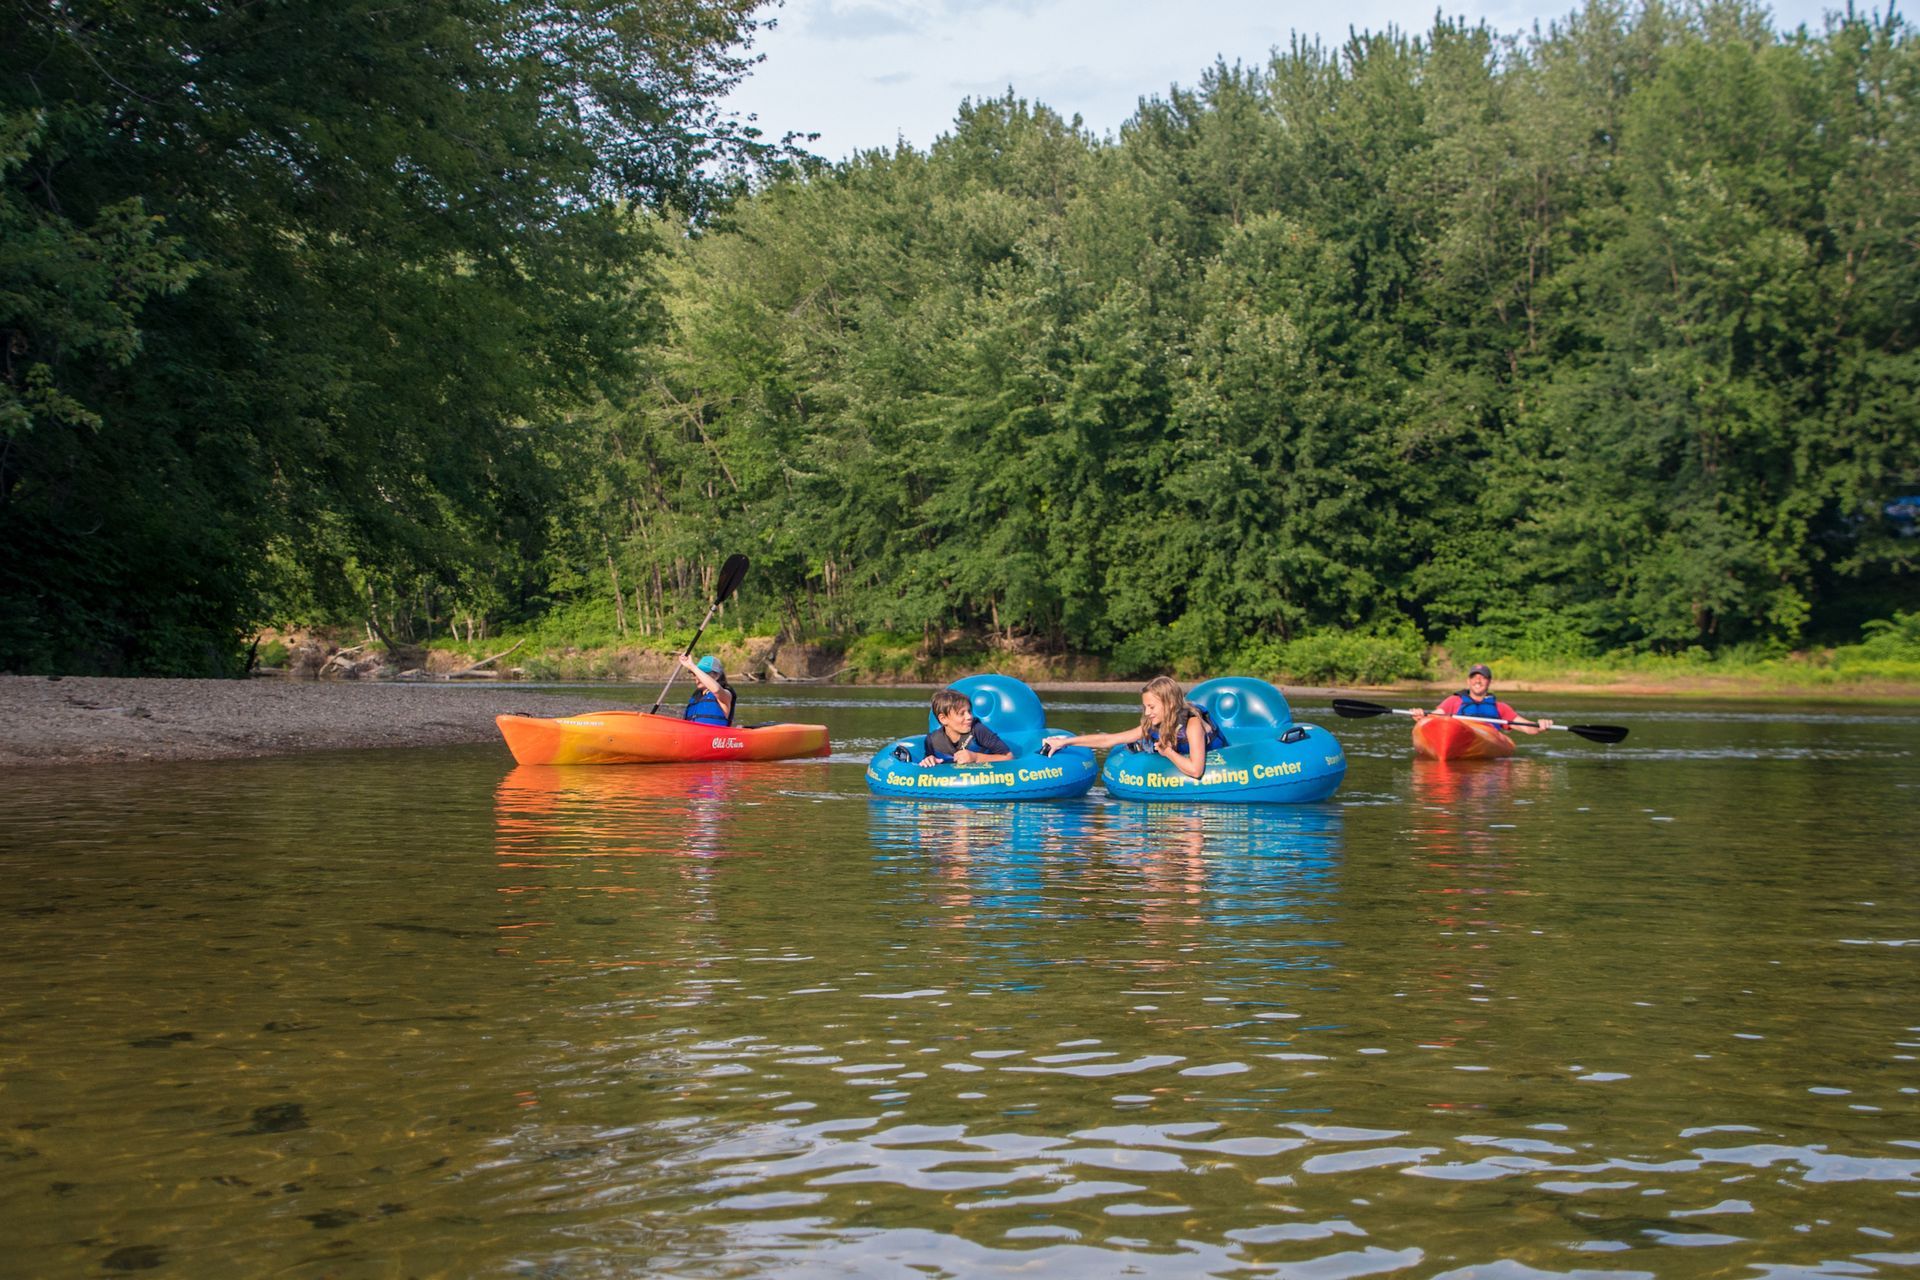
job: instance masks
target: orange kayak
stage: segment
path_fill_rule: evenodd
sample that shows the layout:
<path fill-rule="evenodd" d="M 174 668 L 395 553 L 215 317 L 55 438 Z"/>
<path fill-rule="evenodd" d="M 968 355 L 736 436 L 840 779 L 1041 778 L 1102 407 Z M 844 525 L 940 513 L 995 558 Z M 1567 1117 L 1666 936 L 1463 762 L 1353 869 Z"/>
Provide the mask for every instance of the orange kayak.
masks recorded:
<path fill-rule="evenodd" d="M 722 761 L 768 761 L 829 754 L 828 730 L 825 725 L 788 724 L 736 727 L 694 723 L 677 717 L 616 709 L 554 719 L 502 714 L 495 719 L 516 761 L 521 765 L 624 764 Z"/>
<path fill-rule="evenodd" d="M 1511 756 L 1516 748 L 1513 740 L 1494 723 L 1473 718 L 1430 715 L 1416 721 L 1411 732 L 1416 756 L 1440 761 L 1497 759 Z"/>

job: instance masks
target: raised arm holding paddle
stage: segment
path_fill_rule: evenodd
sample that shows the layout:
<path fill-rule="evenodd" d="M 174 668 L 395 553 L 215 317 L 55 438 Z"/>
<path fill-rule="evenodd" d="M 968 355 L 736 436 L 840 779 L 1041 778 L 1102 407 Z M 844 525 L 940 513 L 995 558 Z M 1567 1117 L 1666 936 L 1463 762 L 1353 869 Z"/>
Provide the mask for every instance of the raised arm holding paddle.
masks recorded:
<path fill-rule="evenodd" d="M 747 557 L 737 553 L 728 557 L 722 567 L 716 584 L 713 602 L 701 624 L 678 659 L 659 698 L 650 709 L 650 713 L 657 713 L 682 666 L 690 664 L 691 655 L 701 636 L 719 608 L 732 594 L 746 574 L 749 564 Z M 730 721 L 732 713 L 731 689 L 725 703 L 725 718 Z M 715 659 L 713 665 L 707 669 L 708 675 L 719 669 Z M 708 683 L 702 680 L 703 691 L 711 695 L 716 691 L 703 688 Z"/>

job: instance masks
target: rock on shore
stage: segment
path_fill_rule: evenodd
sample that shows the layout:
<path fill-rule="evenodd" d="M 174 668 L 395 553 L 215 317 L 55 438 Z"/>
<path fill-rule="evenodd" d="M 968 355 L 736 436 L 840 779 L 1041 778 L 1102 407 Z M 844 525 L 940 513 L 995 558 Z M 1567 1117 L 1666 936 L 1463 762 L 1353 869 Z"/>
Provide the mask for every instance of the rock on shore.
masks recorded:
<path fill-rule="evenodd" d="M 275 679 L 211 680 L 0 676 L 0 767 L 64 766 L 149 761 L 238 758 L 349 748 L 454 745 L 498 740 L 494 716 L 515 711 L 558 716 L 585 709 L 579 690 L 556 694 L 492 685 L 322 683 Z"/>

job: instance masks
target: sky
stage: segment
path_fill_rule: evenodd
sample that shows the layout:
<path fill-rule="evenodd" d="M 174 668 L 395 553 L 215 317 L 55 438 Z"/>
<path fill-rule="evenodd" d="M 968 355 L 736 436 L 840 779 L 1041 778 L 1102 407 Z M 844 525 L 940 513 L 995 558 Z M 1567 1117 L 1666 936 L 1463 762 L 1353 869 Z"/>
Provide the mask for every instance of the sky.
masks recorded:
<path fill-rule="evenodd" d="M 950 128 L 960 102 L 1015 94 L 1081 120 L 1096 135 L 1115 134 L 1144 96 L 1165 96 L 1170 84 L 1193 87 L 1216 60 L 1260 66 L 1296 32 L 1336 48 L 1352 30 L 1425 32 L 1441 9 L 1511 35 L 1572 13 L 1580 0 L 1482 0 L 1471 9 L 1424 0 L 1350 0 L 1316 5 L 1253 0 L 787 0 L 762 12 L 778 24 L 754 42 L 764 59 L 724 106 L 756 122 L 773 139 L 791 131 L 821 135 L 808 149 L 832 161 L 902 140 L 922 151 Z M 1803 23 L 1818 31 L 1831 0 L 1772 0 L 1775 27 L 1789 29 Z"/>

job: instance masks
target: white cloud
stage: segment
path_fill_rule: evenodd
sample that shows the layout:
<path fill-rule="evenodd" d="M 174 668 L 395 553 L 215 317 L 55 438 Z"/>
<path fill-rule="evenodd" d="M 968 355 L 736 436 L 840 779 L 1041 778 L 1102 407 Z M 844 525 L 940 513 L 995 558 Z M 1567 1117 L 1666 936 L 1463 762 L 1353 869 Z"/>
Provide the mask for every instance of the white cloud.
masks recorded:
<path fill-rule="evenodd" d="M 928 18 L 916 13 L 902 13 L 898 7 L 869 4 L 840 5 L 829 3 L 814 9 L 807 18 L 805 32 L 809 37 L 827 41 L 864 41 L 882 37 L 914 34 L 925 30 Z"/>
<path fill-rule="evenodd" d="M 815 149 L 832 160 L 902 139 L 922 149 L 951 127 L 960 100 L 1014 95 L 1045 104 L 1068 119 L 1078 113 L 1094 134 L 1115 134 L 1146 96 L 1164 96 L 1172 83 L 1192 87 L 1217 60 L 1263 66 L 1274 49 L 1288 47 L 1294 32 L 1337 48 L 1352 30 L 1423 32 L 1433 27 L 1435 0 L 1351 0 L 1339 7 L 1237 0 L 787 0 L 756 47 L 766 58 L 726 104 L 736 112 L 756 114 L 766 133 L 819 132 Z M 1518 34 L 1570 14 L 1582 0 L 1483 0 L 1476 9 L 1453 11 L 1503 34 Z M 1777 26 L 1820 25 L 1824 0 L 1787 0 L 1774 8 Z"/>

